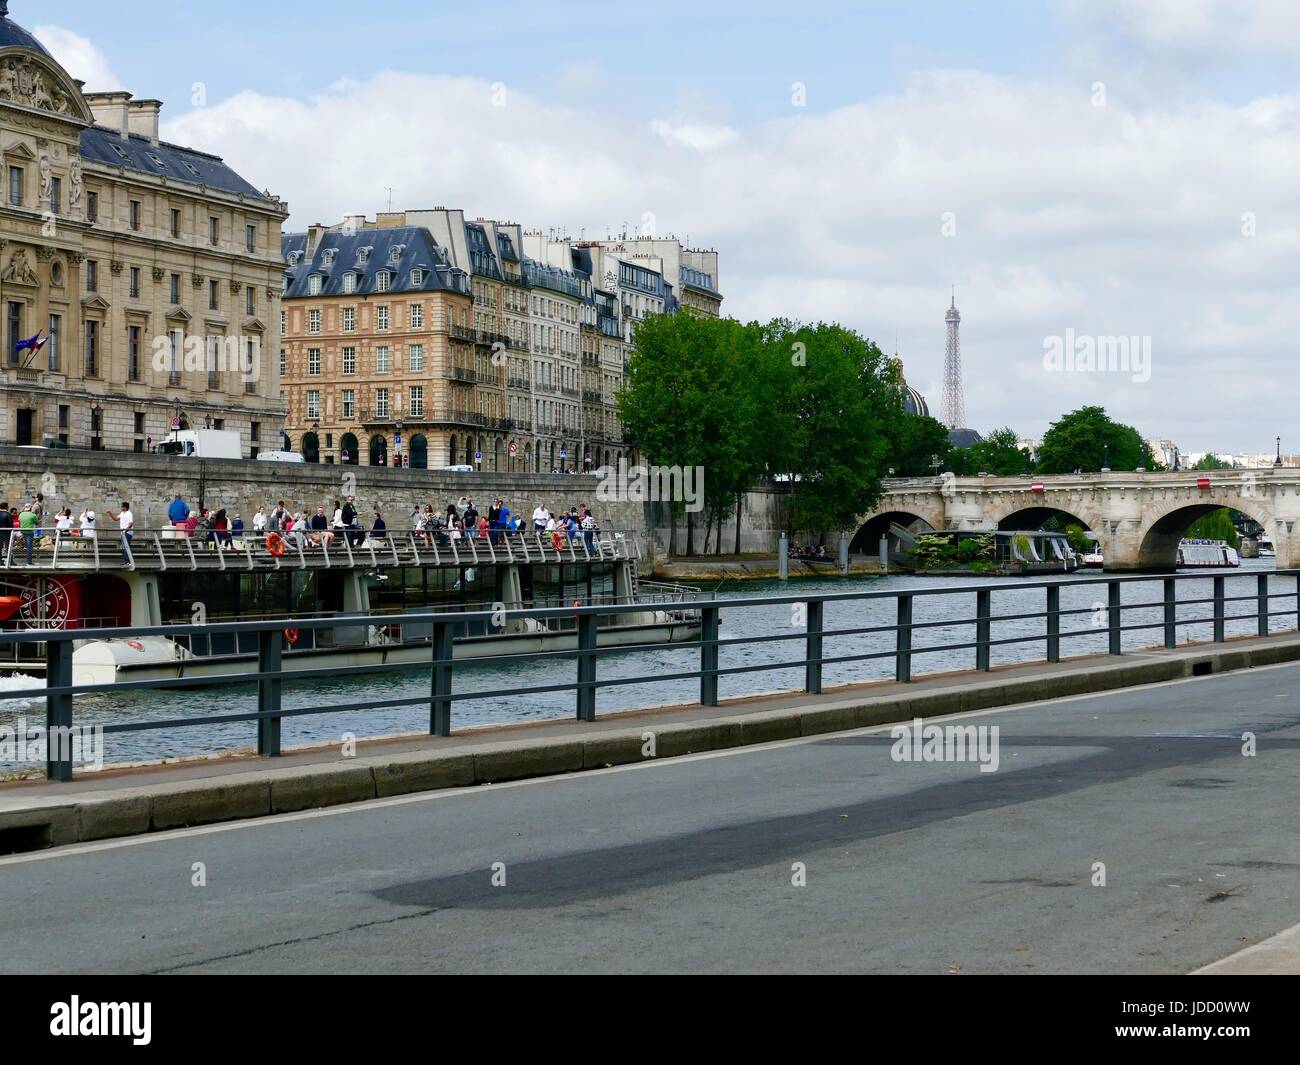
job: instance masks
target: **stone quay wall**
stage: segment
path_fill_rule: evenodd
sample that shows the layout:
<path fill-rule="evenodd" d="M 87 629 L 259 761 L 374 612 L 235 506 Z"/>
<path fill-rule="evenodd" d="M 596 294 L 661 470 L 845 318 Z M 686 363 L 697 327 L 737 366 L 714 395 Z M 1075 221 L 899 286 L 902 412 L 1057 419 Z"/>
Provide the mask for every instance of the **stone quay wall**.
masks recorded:
<path fill-rule="evenodd" d="M 106 513 L 117 510 L 123 500 L 131 502 L 137 531 L 166 525 L 166 508 L 179 490 L 193 508 L 202 505 L 243 517 L 247 526 L 259 505 L 273 506 L 281 498 L 295 511 L 331 505 L 346 494 L 354 494 L 363 519 L 369 525 L 371 512 L 378 509 L 391 529 L 406 529 L 413 506 L 428 503 L 444 513 L 448 504 L 466 495 L 484 512 L 494 498 L 504 498 L 512 511 L 527 518 L 540 501 L 554 511 L 587 503 L 604 529 L 639 533 L 648 550 L 655 541 L 647 535 L 647 504 L 640 502 L 601 502 L 597 497 L 598 478 L 592 476 L 492 472 L 460 473 L 426 470 L 247 460 L 201 460 L 189 457 L 86 450 L 33 450 L 0 446 L 0 501 L 21 509 L 37 491 L 44 494 L 47 520 L 63 505 L 72 508 L 74 520 L 89 503 L 96 511 L 102 531 L 114 528 Z"/>

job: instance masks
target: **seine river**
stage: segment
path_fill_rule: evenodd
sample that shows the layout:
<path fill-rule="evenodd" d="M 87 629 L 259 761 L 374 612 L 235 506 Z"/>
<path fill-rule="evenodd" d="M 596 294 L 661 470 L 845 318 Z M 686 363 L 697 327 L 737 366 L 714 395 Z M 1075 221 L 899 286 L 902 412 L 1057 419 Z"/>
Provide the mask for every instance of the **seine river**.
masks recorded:
<path fill-rule="evenodd" d="M 975 607 L 974 580 L 891 576 L 739 582 L 701 588 L 701 596 L 739 602 L 755 598 L 850 591 L 883 592 L 921 588 L 971 588 L 967 594 L 917 597 L 913 623 L 939 623 L 914 633 L 913 675 L 974 667 L 974 649 L 923 652 L 920 648 L 972 641 Z M 572 658 L 457 665 L 454 691 L 518 690 L 519 694 L 453 703 L 453 729 L 573 715 L 573 693 L 528 694 L 527 688 L 569 681 L 577 669 Z M 75 705 L 75 722 L 88 725 L 134 720 L 154 720 L 256 709 L 256 691 L 252 684 L 217 689 L 137 692 L 79 697 Z M 106 762 L 117 763 L 248 748 L 255 743 L 255 724 L 247 723 L 107 735 Z M 337 742 L 346 731 L 361 737 L 425 731 L 428 725 L 428 704 L 284 718 L 283 745 Z M 723 697 L 795 689 L 803 684 L 802 661 L 803 641 L 791 640 L 721 648 L 721 667 L 765 667 L 720 678 Z M 358 677 L 285 682 L 284 706 L 321 708 L 364 699 L 428 698 L 428 672 L 395 671 Z M 1063 641 L 1062 656 L 1106 651 L 1103 586 L 1062 588 L 1061 608 L 1084 611 L 1062 620 L 1062 631 L 1083 634 Z M 699 650 L 663 647 L 641 652 L 602 651 L 598 659 L 598 678 L 661 676 L 698 668 Z M 698 696 L 698 679 L 634 682 L 599 690 L 597 712 L 694 701 Z M 1043 578 L 993 595 L 993 640 L 1044 635 L 1043 620 L 995 618 L 1044 609 Z M 721 639 L 795 632 L 802 621 L 788 604 L 723 610 Z M 826 604 L 825 630 L 893 625 L 896 600 L 886 598 Z M 825 665 L 825 686 L 893 677 L 893 661 L 888 658 Z M 43 703 L 3 699 L 3 691 L 40 685 L 40 680 L 0 677 L 0 724 L 43 722 Z M 823 655 L 828 657 L 893 651 L 892 632 L 826 637 Z M 1042 639 L 993 647 L 993 664 L 1042 659 L 1045 653 Z M 1162 595 L 1159 579 L 1122 585 L 1124 603 L 1157 603 Z M 1255 633 L 1254 601 L 1229 604 L 1228 613 L 1251 615 L 1228 624 L 1230 636 Z M 1180 601 L 1209 597 L 1210 576 L 1178 582 Z M 1124 625 L 1161 622 L 1164 612 L 1159 605 L 1124 613 Z M 1124 647 L 1135 649 L 1161 643 L 1161 631 L 1124 632 Z M 1274 578 L 1271 591 L 1292 593 L 1290 599 L 1274 600 L 1271 610 L 1295 609 L 1295 580 Z M 1207 641 L 1213 634 L 1209 621 L 1179 628 L 1180 641 Z M 1210 618 L 1211 605 L 1186 602 L 1179 610 L 1179 619 Z M 1240 570 L 1212 571 L 1223 574 L 1272 571 L 1273 560 L 1244 560 Z M 1255 580 L 1228 580 L 1229 595 L 1254 596 Z M 1296 628 L 1295 613 L 1270 620 L 1273 631 Z M 0 771 L 15 766 L 0 760 Z"/>

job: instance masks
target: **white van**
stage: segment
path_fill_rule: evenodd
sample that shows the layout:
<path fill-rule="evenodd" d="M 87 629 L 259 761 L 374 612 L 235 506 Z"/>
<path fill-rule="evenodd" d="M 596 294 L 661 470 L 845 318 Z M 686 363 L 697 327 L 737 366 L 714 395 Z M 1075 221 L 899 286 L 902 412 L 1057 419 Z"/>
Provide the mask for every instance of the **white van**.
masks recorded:
<path fill-rule="evenodd" d="M 470 473 L 474 472 L 474 467 L 461 464 L 463 465 L 452 465 L 442 468 L 444 472 L 451 472 Z"/>
<path fill-rule="evenodd" d="M 300 454 L 288 451 L 262 451 L 255 457 L 260 461 L 288 462 L 289 463 L 301 463 L 305 462 L 304 456 Z"/>
<path fill-rule="evenodd" d="M 240 434 L 236 431 L 201 429 L 197 430 L 175 430 L 154 446 L 154 453 L 195 457 L 203 459 L 242 459 L 243 455 Z"/>

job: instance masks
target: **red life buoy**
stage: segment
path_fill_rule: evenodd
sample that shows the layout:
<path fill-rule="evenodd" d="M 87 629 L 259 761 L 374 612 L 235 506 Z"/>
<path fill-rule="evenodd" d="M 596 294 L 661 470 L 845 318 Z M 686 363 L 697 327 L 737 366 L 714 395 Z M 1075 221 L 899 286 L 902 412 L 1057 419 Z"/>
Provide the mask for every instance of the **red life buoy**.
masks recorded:
<path fill-rule="evenodd" d="M 126 642 L 130 648 L 136 651 L 144 651 L 144 646 L 142 642 L 134 640 L 130 640 Z"/>
<path fill-rule="evenodd" d="M 300 634 L 298 628 L 286 628 L 283 633 L 286 640 L 291 647 L 296 645 L 299 639 Z"/>
<path fill-rule="evenodd" d="M 265 546 L 272 556 L 278 558 L 284 555 L 286 548 L 285 540 L 278 533 L 272 532 L 266 537 Z"/>
<path fill-rule="evenodd" d="M 552 533 L 552 545 L 554 550 L 558 553 L 562 552 L 564 541 L 562 534 L 557 530 Z"/>

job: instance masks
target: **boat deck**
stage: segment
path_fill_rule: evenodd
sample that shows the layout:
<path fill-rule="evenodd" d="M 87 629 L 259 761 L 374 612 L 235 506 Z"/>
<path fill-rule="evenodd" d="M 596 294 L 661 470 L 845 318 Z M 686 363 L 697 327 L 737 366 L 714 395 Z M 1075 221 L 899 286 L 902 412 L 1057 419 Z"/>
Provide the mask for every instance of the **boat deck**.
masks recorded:
<path fill-rule="evenodd" d="M 446 533 L 429 535 L 390 530 L 380 538 L 361 533 L 338 535 L 326 546 L 311 534 L 285 534 L 279 555 L 271 550 L 266 537 L 233 537 L 228 543 L 219 538 L 188 537 L 173 528 L 136 531 L 128 548 L 118 533 L 99 532 L 93 538 L 47 530 L 34 544 L 29 563 L 23 536 L 15 529 L 4 546 L 1 570 L 17 573 L 71 573 L 141 571 L 198 571 L 357 568 L 404 566 L 453 568 L 490 564 L 569 564 L 605 561 L 632 561 L 641 559 L 641 543 L 636 533 L 611 532 L 594 534 L 589 548 L 583 536 L 554 539 L 542 533 L 506 532 L 452 539 Z"/>

